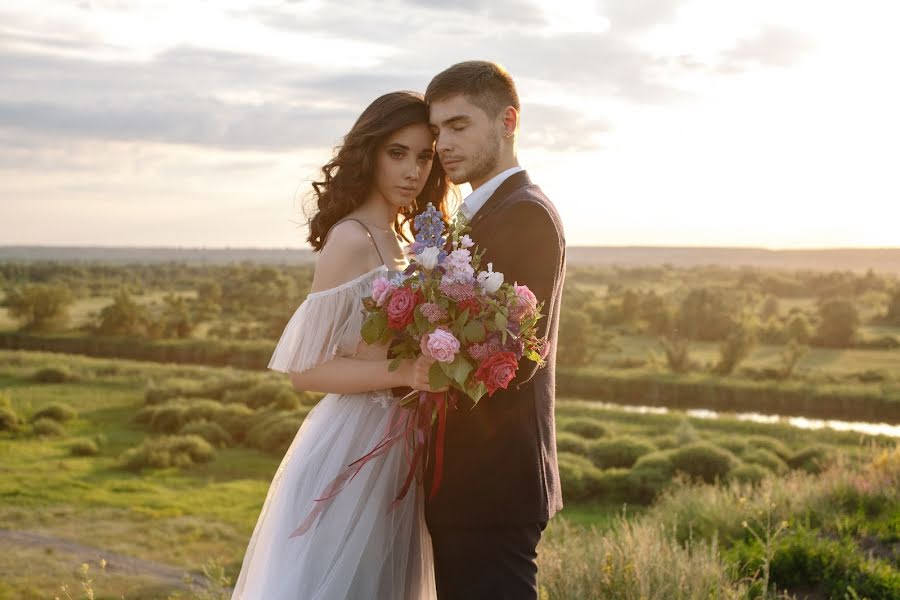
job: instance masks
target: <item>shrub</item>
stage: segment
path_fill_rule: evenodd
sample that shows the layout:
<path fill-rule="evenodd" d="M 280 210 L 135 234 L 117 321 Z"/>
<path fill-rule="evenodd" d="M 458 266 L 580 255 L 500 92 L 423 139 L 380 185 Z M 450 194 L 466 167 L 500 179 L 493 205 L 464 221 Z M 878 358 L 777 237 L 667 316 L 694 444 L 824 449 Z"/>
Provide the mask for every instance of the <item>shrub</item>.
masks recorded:
<path fill-rule="evenodd" d="M 290 386 L 282 382 L 267 381 L 258 383 L 247 389 L 234 389 L 226 391 L 222 398 L 223 402 L 229 403 L 240 402 L 254 409 L 271 406 L 283 410 L 291 410 L 297 408 L 300 404 L 300 399 Z"/>
<path fill-rule="evenodd" d="M 175 435 L 145 439 L 141 445 L 126 451 L 120 457 L 122 467 L 134 471 L 139 471 L 145 468 L 187 467 L 193 464 L 209 462 L 214 458 L 215 450 L 206 440 L 196 435 Z"/>
<path fill-rule="evenodd" d="M 592 482 L 600 478 L 600 471 L 585 457 L 561 451 L 558 456 L 559 470 L 563 496 L 574 501 L 582 501 L 589 499 L 592 489 Z"/>
<path fill-rule="evenodd" d="M 633 466 L 638 458 L 657 449 L 653 444 L 648 441 L 630 436 L 622 436 L 606 440 L 596 440 L 588 443 L 587 455 L 594 465 L 601 469 L 610 468 L 627 468 Z"/>
<path fill-rule="evenodd" d="M 727 477 L 736 481 L 752 483 L 758 483 L 772 473 L 764 467 L 758 464 L 746 463 L 737 466 L 727 473 Z"/>
<path fill-rule="evenodd" d="M 301 411 L 282 411 L 273 409 L 258 412 L 254 417 L 246 434 L 246 445 L 276 455 L 283 455 L 296 435 L 306 414 Z"/>
<path fill-rule="evenodd" d="M 748 444 L 745 438 L 733 436 L 726 436 L 715 436 L 708 441 L 737 455 L 743 455 L 748 449 Z"/>
<path fill-rule="evenodd" d="M 628 477 L 631 499 L 637 502 L 650 503 L 663 488 L 670 483 L 675 470 L 671 460 L 671 451 L 656 451 L 640 457 L 629 472 Z"/>
<path fill-rule="evenodd" d="M 581 436 L 588 439 L 597 439 L 608 435 L 608 429 L 603 423 L 595 419 L 589 417 L 585 417 L 566 422 L 563 425 L 564 430 Z"/>
<path fill-rule="evenodd" d="M 232 446 L 234 442 L 232 437 L 222 426 L 215 422 L 211 422 L 204 420 L 192 421 L 186 424 L 177 432 L 182 435 L 194 434 L 201 437 L 214 446 L 219 448 Z"/>
<path fill-rule="evenodd" d="M 772 451 L 762 448 L 755 448 L 742 455 L 745 462 L 761 466 L 774 473 L 779 474 L 786 472 L 788 468 L 786 462 Z"/>
<path fill-rule="evenodd" d="M 819 444 L 814 444 L 798 451 L 790 456 L 787 460 L 788 465 L 794 469 L 801 469 L 810 473 L 818 473 L 822 471 L 824 466 L 833 458 L 833 451 L 830 447 Z"/>
<path fill-rule="evenodd" d="M 772 452 L 784 461 L 788 461 L 786 460 L 795 453 L 786 444 L 779 440 L 768 436 L 758 435 L 746 436 L 745 441 L 750 448 L 761 448 Z"/>
<path fill-rule="evenodd" d="M 32 425 L 34 434 L 41 436 L 63 436 L 65 433 L 63 426 L 57 421 L 47 418 L 41 418 L 34 421 Z"/>
<path fill-rule="evenodd" d="M 18 430 L 20 423 L 19 417 L 13 409 L 5 406 L 0 406 L 0 431 L 14 431 Z"/>
<path fill-rule="evenodd" d="M 823 346 L 841 348 L 852 346 L 860 321 L 859 315 L 855 306 L 849 299 L 835 298 L 821 302 L 819 306 L 820 323 L 816 335 L 816 341 Z"/>
<path fill-rule="evenodd" d="M 708 483 L 714 482 L 717 477 L 721 479 L 733 468 L 739 464 L 738 459 L 730 452 L 706 442 L 698 442 L 672 450 L 671 459 L 675 469 L 699 478 Z"/>
<path fill-rule="evenodd" d="M 567 452 L 583 456 L 587 455 L 587 448 L 588 442 L 582 436 L 567 431 L 563 431 L 556 434 L 556 446 L 558 452 Z"/>
<path fill-rule="evenodd" d="M 43 368 L 37 371 L 31 377 L 33 381 L 40 383 L 63 383 L 77 380 L 78 376 L 67 367 L 61 365 Z"/>
<path fill-rule="evenodd" d="M 73 442 L 69 447 L 71 454 L 75 456 L 93 456 L 99 453 L 99 448 L 96 442 L 88 438 L 80 438 L 73 441 Z"/>
<path fill-rule="evenodd" d="M 68 405 L 60 403 L 51 403 L 39 410 L 32 416 L 31 420 L 34 421 L 40 418 L 45 418 L 60 422 L 64 422 L 70 420 L 76 416 L 76 412 Z"/>

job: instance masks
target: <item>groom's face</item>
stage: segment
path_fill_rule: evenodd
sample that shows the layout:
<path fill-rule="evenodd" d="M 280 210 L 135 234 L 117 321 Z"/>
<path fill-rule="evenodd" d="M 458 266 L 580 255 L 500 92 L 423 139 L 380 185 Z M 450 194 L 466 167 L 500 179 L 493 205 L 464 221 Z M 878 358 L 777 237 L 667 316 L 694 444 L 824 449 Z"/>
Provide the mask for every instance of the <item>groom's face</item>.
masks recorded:
<path fill-rule="evenodd" d="M 502 123 L 499 119 L 492 119 L 479 107 L 460 94 L 444 99 L 434 101 L 430 106 L 430 119 L 431 127 L 436 139 L 435 150 L 449 179 L 456 184 L 471 183 L 474 188 L 479 186 L 491 177 L 498 164 L 502 134 Z"/>

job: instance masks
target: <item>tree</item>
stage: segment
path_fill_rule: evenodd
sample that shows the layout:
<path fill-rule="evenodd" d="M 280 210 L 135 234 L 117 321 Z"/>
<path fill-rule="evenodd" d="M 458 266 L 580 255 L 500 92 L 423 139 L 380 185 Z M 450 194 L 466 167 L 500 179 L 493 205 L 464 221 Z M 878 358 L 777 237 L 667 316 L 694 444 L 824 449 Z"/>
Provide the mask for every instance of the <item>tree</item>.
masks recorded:
<path fill-rule="evenodd" d="M 817 340 L 822 346 L 841 348 L 852 345 L 860 320 L 857 310 L 852 302 L 843 298 L 835 298 L 821 302 L 819 309 L 820 322 L 817 331 Z"/>
<path fill-rule="evenodd" d="M 736 324 L 725 340 L 719 346 L 720 356 L 719 361 L 713 369 L 717 374 L 724 375 L 731 374 L 740 362 L 746 358 L 756 343 L 755 325 L 745 320 Z"/>
<path fill-rule="evenodd" d="M 779 311 L 779 304 L 778 300 L 775 296 L 769 295 L 766 299 L 762 307 L 760 315 L 761 320 L 764 322 L 778 315 Z"/>
<path fill-rule="evenodd" d="M 676 327 L 684 337 L 704 341 L 713 341 L 724 340 L 732 330 L 735 310 L 724 290 L 701 288 L 696 288 L 691 290 L 682 302 L 676 320 Z"/>
<path fill-rule="evenodd" d="M 23 322 L 22 330 L 45 331 L 61 330 L 70 322 L 69 309 L 74 299 L 70 289 L 63 285 L 36 283 L 8 289 L 4 304 L 7 308 L 9 315 Z"/>
<path fill-rule="evenodd" d="M 561 364 L 572 366 L 583 366 L 592 363 L 605 343 L 605 339 L 592 324 L 590 319 L 583 311 L 571 310 L 561 310 L 558 336 L 557 361 Z"/>
<path fill-rule="evenodd" d="M 151 322 L 149 314 L 144 307 L 136 303 L 128 292 L 124 288 L 119 290 L 112 304 L 105 307 L 100 311 L 97 333 L 104 335 L 126 335 L 143 336 L 147 335 Z"/>
<path fill-rule="evenodd" d="M 888 304 L 887 311 L 884 317 L 885 324 L 900 326 L 900 287 L 894 290 Z"/>

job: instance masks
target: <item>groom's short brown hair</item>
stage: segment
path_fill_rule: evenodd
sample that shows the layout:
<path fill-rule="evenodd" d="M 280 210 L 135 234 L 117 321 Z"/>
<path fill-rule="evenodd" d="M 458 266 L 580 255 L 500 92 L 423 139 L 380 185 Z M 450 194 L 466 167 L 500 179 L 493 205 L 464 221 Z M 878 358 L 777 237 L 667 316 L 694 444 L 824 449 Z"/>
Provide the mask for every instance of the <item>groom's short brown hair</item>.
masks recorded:
<path fill-rule="evenodd" d="M 460 94 L 464 95 L 468 100 L 483 110 L 490 117 L 496 117 L 508 106 L 512 106 L 519 112 L 520 106 L 515 84 L 509 73 L 499 64 L 487 61 L 465 61 L 451 66 L 433 78 L 426 89 L 425 100 L 428 104 Z"/>

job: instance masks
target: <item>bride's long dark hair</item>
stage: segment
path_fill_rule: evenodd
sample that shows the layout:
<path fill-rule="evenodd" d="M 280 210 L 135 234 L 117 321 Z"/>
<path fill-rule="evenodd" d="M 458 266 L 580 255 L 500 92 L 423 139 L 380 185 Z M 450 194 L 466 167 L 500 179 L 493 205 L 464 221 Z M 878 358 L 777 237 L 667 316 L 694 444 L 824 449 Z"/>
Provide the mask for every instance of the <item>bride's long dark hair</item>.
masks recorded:
<path fill-rule="evenodd" d="M 316 210 L 308 222 L 308 241 L 316 252 L 321 250 L 327 233 L 334 224 L 366 201 L 372 184 L 376 163 L 376 154 L 383 141 L 396 131 L 410 125 L 420 123 L 428 125 L 428 108 L 421 94 L 409 91 L 400 91 L 386 94 L 376 99 L 365 109 L 344 139 L 342 144 L 335 149 L 335 156 L 321 168 L 322 180 L 312 182 Z M 452 190 L 456 197 L 456 187 L 451 184 L 436 156 L 430 174 L 421 193 L 410 205 L 400 208 L 394 227 L 410 243 L 405 226 L 431 202 L 448 220 L 450 213 L 448 198 Z"/>

